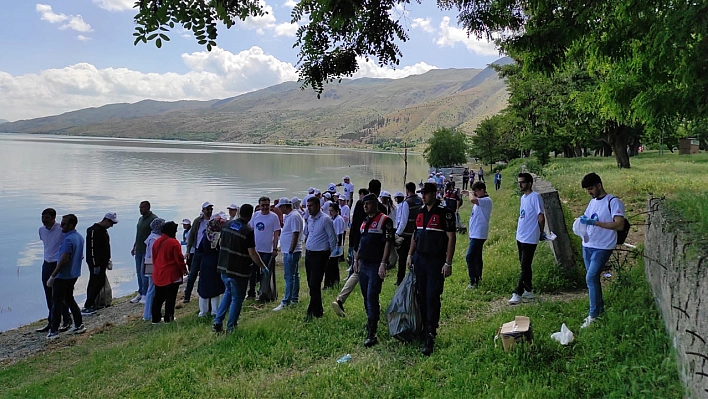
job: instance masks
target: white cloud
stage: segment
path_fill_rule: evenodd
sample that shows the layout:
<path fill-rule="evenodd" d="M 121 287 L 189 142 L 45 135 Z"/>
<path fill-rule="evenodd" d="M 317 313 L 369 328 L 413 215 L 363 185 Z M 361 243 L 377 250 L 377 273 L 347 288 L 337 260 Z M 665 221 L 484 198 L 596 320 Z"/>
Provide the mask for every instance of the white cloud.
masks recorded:
<path fill-rule="evenodd" d="M 431 19 L 432 18 L 428 17 L 424 19 L 422 18 L 417 18 L 413 19 L 411 26 L 413 29 L 418 28 L 428 33 L 432 33 L 436 30 L 431 26 Z"/>
<path fill-rule="evenodd" d="M 86 37 L 82 35 L 78 35 L 77 38 L 78 40 L 83 41 L 88 41 L 92 39 L 90 37 Z"/>
<path fill-rule="evenodd" d="M 293 8 L 297 3 L 296 1 L 292 0 L 286 0 L 284 4 L 283 5 L 284 7 Z"/>
<path fill-rule="evenodd" d="M 91 0 L 94 4 L 103 9 L 110 11 L 123 11 L 132 9 L 135 3 L 135 0 Z"/>
<path fill-rule="evenodd" d="M 84 21 L 81 15 L 72 15 L 58 14 L 53 11 L 51 6 L 46 4 L 36 4 L 35 9 L 40 15 L 40 19 L 48 22 L 52 24 L 64 23 L 58 27 L 63 30 L 68 29 L 74 30 L 80 32 L 89 32 L 93 31 L 90 25 Z"/>
<path fill-rule="evenodd" d="M 398 20 L 402 18 L 407 18 L 409 14 L 409 12 L 405 7 L 404 5 L 399 3 L 394 6 L 389 12 L 389 18 L 393 20 Z"/>
<path fill-rule="evenodd" d="M 354 79 L 363 77 L 378 78 L 384 78 L 397 79 L 407 77 L 407 76 L 421 74 L 427 72 L 432 69 L 439 69 L 436 67 L 428 64 L 424 62 L 420 62 L 414 65 L 396 69 L 380 66 L 370 58 L 368 63 L 364 57 L 359 57 L 358 60 L 359 69 L 353 76 Z"/>
<path fill-rule="evenodd" d="M 276 19 L 274 15 L 273 8 L 264 1 L 266 0 L 259 0 L 259 3 L 263 9 L 266 14 L 262 16 L 253 17 L 251 16 L 247 17 L 244 21 L 236 21 L 237 25 L 243 28 L 248 29 L 255 29 L 259 34 L 263 34 L 265 29 L 274 29 L 276 26 Z"/>
<path fill-rule="evenodd" d="M 45 70 L 40 73 L 16 76 L 0 71 L 0 118 L 12 120 L 31 118 L 62 113 L 73 110 L 120 102 L 135 102 L 145 99 L 172 101 L 185 99 L 202 100 L 230 97 L 283 82 L 297 80 L 295 66 L 264 53 L 262 49 L 254 46 L 237 54 L 215 47 L 210 53 L 205 51 L 182 55 L 183 62 L 191 69 L 186 73 L 144 73 L 124 68 L 109 68 L 99 69 L 89 63 L 80 63 L 63 68 Z"/>
<path fill-rule="evenodd" d="M 279 24 L 275 27 L 274 32 L 276 36 L 280 36 L 295 37 L 296 33 L 299 28 L 299 23 L 286 23 L 288 22 Z"/>
<path fill-rule="evenodd" d="M 453 47 L 456 43 L 460 43 L 466 46 L 468 50 L 472 51 L 480 55 L 498 55 L 499 53 L 494 44 L 485 40 L 479 40 L 474 37 L 475 36 L 469 37 L 466 32 L 462 29 L 450 26 L 450 18 L 445 16 L 439 26 L 439 36 L 435 43 L 441 47 Z"/>

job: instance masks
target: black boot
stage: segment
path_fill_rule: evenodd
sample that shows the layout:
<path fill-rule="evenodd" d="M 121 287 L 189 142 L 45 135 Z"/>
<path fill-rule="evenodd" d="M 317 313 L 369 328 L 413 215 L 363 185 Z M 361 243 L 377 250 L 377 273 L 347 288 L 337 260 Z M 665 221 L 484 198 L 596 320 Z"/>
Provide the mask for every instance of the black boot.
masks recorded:
<path fill-rule="evenodd" d="M 364 344 L 365 347 L 371 347 L 377 344 L 378 340 L 376 335 L 377 329 L 377 325 L 378 323 L 374 321 L 369 321 L 367 325 L 367 336 L 365 341 Z"/>
<path fill-rule="evenodd" d="M 435 336 L 434 334 L 429 333 L 425 338 L 424 344 L 421 349 L 421 353 L 425 356 L 430 356 L 433 352 L 434 350 Z"/>

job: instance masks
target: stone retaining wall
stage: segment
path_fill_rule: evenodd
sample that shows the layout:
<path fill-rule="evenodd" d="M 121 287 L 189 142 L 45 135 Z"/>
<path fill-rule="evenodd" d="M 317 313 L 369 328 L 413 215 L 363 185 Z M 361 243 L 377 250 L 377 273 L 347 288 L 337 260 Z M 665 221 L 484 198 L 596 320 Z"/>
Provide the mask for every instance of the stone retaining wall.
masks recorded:
<path fill-rule="evenodd" d="M 654 298 L 661 310 L 666 327 L 670 335 L 676 352 L 680 375 L 689 396 L 695 398 L 708 398 L 708 262 L 705 261 L 708 253 L 705 243 L 696 243 L 681 229 L 687 224 L 667 216 L 661 199 L 651 198 L 648 203 L 646 219 L 647 223 L 644 254 L 646 276 L 652 287 Z"/>

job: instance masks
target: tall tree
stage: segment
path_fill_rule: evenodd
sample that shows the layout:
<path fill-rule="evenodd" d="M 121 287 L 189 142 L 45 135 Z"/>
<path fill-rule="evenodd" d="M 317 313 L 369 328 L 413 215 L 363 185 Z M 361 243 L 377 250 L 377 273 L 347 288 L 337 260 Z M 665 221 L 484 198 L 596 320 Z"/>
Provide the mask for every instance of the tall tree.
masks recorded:
<path fill-rule="evenodd" d="M 463 164 L 467 161 L 466 155 L 468 146 L 467 137 L 464 133 L 450 128 L 440 128 L 434 132 L 432 136 L 428 141 L 427 145 L 424 151 L 424 157 L 431 167 L 437 168 L 442 167 L 453 166 Z"/>

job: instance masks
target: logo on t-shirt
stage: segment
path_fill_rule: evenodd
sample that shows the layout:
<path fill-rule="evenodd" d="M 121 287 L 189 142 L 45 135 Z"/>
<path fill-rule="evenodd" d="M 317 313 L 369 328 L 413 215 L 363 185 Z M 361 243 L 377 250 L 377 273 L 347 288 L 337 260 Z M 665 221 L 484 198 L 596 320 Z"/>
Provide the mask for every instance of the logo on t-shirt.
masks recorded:
<path fill-rule="evenodd" d="M 241 227 L 242 229 L 242 224 L 240 221 L 236 220 L 237 221 L 233 221 L 230 226 L 232 230 L 240 231 Z"/>
<path fill-rule="evenodd" d="M 525 219 L 525 211 L 523 208 L 520 212 L 520 219 Z"/>
<path fill-rule="evenodd" d="M 257 222 L 255 226 L 258 232 L 259 231 L 264 231 L 265 227 L 264 223 L 262 222 Z"/>
<path fill-rule="evenodd" d="M 599 220 L 599 215 L 597 213 L 593 213 L 590 219 L 597 221 Z"/>

